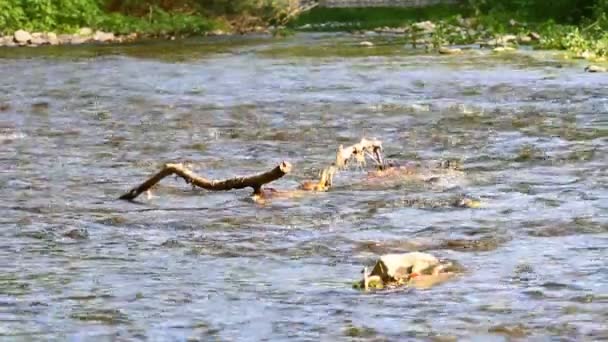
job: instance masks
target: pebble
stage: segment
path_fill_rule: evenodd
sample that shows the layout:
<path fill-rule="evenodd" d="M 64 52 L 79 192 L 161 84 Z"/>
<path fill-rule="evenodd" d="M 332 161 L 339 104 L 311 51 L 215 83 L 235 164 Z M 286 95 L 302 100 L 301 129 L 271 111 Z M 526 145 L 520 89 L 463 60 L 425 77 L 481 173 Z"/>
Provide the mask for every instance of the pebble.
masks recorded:
<path fill-rule="evenodd" d="M 368 47 L 372 47 L 375 45 L 372 42 L 368 41 L 363 41 L 358 44 L 361 46 Z"/>

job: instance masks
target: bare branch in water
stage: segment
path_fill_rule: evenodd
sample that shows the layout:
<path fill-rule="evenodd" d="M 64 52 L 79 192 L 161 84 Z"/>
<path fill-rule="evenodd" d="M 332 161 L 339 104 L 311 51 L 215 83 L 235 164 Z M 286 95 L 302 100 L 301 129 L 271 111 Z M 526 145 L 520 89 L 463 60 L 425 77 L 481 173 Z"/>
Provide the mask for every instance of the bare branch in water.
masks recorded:
<path fill-rule="evenodd" d="M 222 180 L 209 180 L 196 174 L 181 164 L 166 164 L 160 171 L 149 178 L 144 182 L 121 196 L 120 199 L 131 200 L 135 198 L 152 187 L 166 177 L 174 174 L 182 178 L 188 183 L 194 186 L 213 191 L 223 191 L 235 189 L 241 189 L 249 187 L 253 188 L 254 194 L 262 194 L 262 186 L 278 179 L 289 173 L 293 167 L 290 163 L 284 161 L 270 171 L 255 175 L 242 177 L 238 177 Z"/>

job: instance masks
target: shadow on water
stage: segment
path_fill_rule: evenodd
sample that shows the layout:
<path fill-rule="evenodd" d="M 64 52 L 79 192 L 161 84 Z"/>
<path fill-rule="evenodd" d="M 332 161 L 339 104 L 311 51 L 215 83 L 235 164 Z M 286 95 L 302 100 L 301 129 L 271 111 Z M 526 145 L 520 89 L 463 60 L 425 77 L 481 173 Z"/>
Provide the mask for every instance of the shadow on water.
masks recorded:
<path fill-rule="evenodd" d="M 606 115 L 608 111 L 608 81 L 600 75 L 583 74 L 576 63 L 559 61 L 554 54 L 531 51 L 502 55 L 472 49 L 459 56 L 440 56 L 413 49 L 397 38 L 375 38 L 373 48 L 359 46 L 360 36 L 311 34 L 279 39 L 247 37 L 145 42 L 130 45 L 4 49 L 0 53 L 0 162 L 0 337 L 35 339 L 125 339 L 328 340 L 357 339 L 556 338 L 591 340 L 606 338 L 608 278 L 605 254 L 608 244 Z M 295 171 L 272 186 L 291 189 L 330 163 L 338 145 L 357 142 L 362 136 L 382 138 L 390 160 L 420 162 L 453 159 L 461 162 L 463 171 L 377 182 L 354 169 L 338 175 L 332 192 L 257 205 L 248 200 L 248 190 L 213 193 L 192 189 L 182 181 L 169 178 L 137 202 L 116 201 L 116 197 L 170 161 L 186 162 L 196 172 L 212 179 L 255 173 L 289 159 Z M 461 263 L 466 272 L 453 281 L 428 290 L 363 294 L 351 289 L 352 281 L 381 253 L 423 250 Z M 481 206 L 475 209 L 460 205 L 462 197 L 480 200 Z"/>

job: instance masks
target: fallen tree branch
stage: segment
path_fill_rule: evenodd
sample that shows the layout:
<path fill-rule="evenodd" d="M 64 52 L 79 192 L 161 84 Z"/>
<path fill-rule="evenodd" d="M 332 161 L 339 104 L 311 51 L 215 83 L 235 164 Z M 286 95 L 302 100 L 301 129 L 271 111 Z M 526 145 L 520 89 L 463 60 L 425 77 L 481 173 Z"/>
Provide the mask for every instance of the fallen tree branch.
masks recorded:
<path fill-rule="evenodd" d="M 255 175 L 242 177 L 238 177 L 222 180 L 210 180 L 197 175 L 182 164 L 167 164 L 158 172 L 138 186 L 119 197 L 120 199 L 131 200 L 135 198 L 152 187 L 166 177 L 174 174 L 182 178 L 188 183 L 207 190 L 216 191 L 223 191 L 235 189 L 241 189 L 249 187 L 253 188 L 254 194 L 258 195 L 262 195 L 262 186 L 280 178 L 289 173 L 292 167 L 289 162 L 284 161 L 273 169 L 269 171 Z"/>

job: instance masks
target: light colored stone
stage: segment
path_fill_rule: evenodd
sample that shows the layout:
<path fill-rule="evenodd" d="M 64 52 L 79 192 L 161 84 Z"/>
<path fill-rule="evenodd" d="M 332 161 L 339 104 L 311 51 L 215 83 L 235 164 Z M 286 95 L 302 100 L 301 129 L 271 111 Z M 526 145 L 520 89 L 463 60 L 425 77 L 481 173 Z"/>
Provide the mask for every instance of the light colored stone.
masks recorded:
<path fill-rule="evenodd" d="M 43 37 L 43 33 L 39 32 L 33 32 L 35 33 L 31 33 L 32 38 L 41 38 Z"/>
<path fill-rule="evenodd" d="M 57 45 L 59 44 L 59 40 L 57 36 L 54 32 L 48 32 L 47 34 L 46 32 L 46 37 L 49 43 L 49 44 L 53 45 Z"/>
<path fill-rule="evenodd" d="M 379 276 L 383 281 L 404 279 L 413 273 L 419 273 L 433 266 L 439 265 L 440 261 L 434 256 L 428 253 L 416 252 L 410 252 L 412 253 L 396 254 L 388 254 L 381 256 L 370 273 L 370 276 Z"/>
<path fill-rule="evenodd" d="M 48 40 L 41 36 L 32 36 L 32 39 L 30 40 L 30 44 L 35 46 L 48 44 Z"/>
<path fill-rule="evenodd" d="M 63 34 L 62 34 L 57 37 L 59 45 L 60 44 L 70 44 L 72 40 L 73 35 Z"/>
<path fill-rule="evenodd" d="M 441 46 L 438 51 L 441 54 L 446 54 L 450 55 L 454 54 L 458 54 L 462 53 L 462 50 L 459 48 L 452 48 Z"/>
<path fill-rule="evenodd" d="M 505 35 L 498 38 L 497 41 L 501 44 L 507 44 L 513 42 L 517 40 L 517 36 L 510 34 L 509 35 Z"/>
<path fill-rule="evenodd" d="M 587 50 L 583 52 L 582 52 L 580 56 L 584 59 L 593 59 L 597 57 L 595 53 Z"/>
<path fill-rule="evenodd" d="M 511 52 L 516 51 L 516 49 L 512 47 L 508 47 L 504 46 L 502 47 L 497 47 L 492 50 L 494 52 L 500 53 L 503 52 Z"/>
<path fill-rule="evenodd" d="M 208 35 L 213 36 L 219 36 L 227 34 L 222 30 L 218 29 L 215 30 L 212 30 L 212 31 L 208 33 Z"/>
<path fill-rule="evenodd" d="M 530 38 L 535 41 L 539 41 L 541 37 L 537 32 L 531 32 L 529 35 Z"/>
<path fill-rule="evenodd" d="M 93 34 L 93 30 L 92 29 L 87 27 L 80 28 L 78 35 L 83 36 L 91 36 Z"/>
<path fill-rule="evenodd" d="M 14 37 L 12 36 L 3 36 L 5 37 L 0 37 L 0 46 L 11 47 L 17 46 L 16 45 L 16 43 L 14 41 Z"/>
<path fill-rule="evenodd" d="M 436 30 L 436 26 L 433 22 L 429 21 L 422 21 L 424 22 L 413 23 L 412 27 L 424 33 L 432 33 Z"/>
<path fill-rule="evenodd" d="M 518 38 L 518 42 L 521 44 L 528 44 L 532 42 L 532 38 L 530 36 L 526 35 L 520 35 Z"/>
<path fill-rule="evenodd" d="M 368 41 L 363 41 L 358 44 L 361 46 L 368 47 L 372 47 L 375 45 L 372 42 Z"/>
<path fill-rule="evenodd" d="M 77 35 L 76 36 L 72 36 L 69 42 L 70 44 L 75 45 L 83 44 L 89 41 L 90 41 L 91 38 L 89 37 Z"/>
<path fill-rule="evenodd" d="M 28 32 L 23 30 L 19 30 L 15 32 L 14 33 L 13 37 L 15 42 L 21 45 L 24 45 L 28 43 L 32 38 L 31 34 Z"/>
<path fill-rule="evenodd" d="M 97 42 L 109 42 L 114 40 L 116 38 L 115 37 L 114 33 L 103 32 L 101 31 L 96 31 L 93 37 L 93 40 Z"/>
<path fill-rule="evenodd" d="M 585 71 L 591 73 L 601 73 L 608 72 L 608 69 L 605 67 L 600 66 L 596 65 L 590 65 L 584 68 Z"/>

